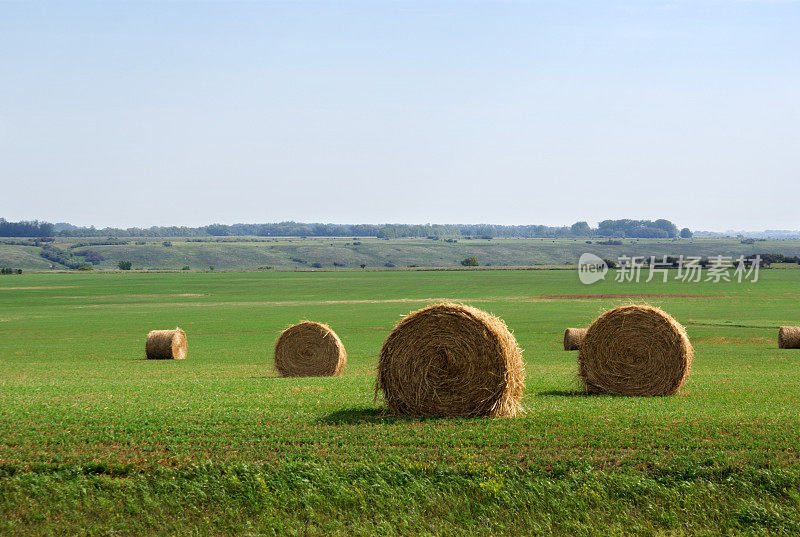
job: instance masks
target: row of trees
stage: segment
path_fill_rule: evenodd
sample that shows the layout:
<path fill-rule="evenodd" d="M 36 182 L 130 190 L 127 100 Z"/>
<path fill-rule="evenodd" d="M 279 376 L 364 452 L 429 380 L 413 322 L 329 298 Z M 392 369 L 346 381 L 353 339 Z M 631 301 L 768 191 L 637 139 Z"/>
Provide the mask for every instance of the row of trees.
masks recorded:
<path fill-rule="evenodd" d="M 577 222 L 571 226 L 556 227 L 540 225 L 526 225 L 510 226 L 481 224 L 461 225 L 428 224 L 420 225 L 396 224 L 375 225 L 369 224 L 335 224 L 284 222 L 267 224 L 236 224 L 232 225 L 216 224 L 194 228 L 189 227 L 111 228 L 79 227 L 65 223 L 51 224 L 37 221 L 12 223 L 0 218 L 0 236 L 11 237 L 35 237 L 55 235 L 71 237 L 110 237 L 226 237 L 249 236 L 272 237 L 292 236 L 303 237 L 327 237 L 370 236 L 387 239 L 413 237 L 432 237 L 441 238 L 464 237 L 493 238 L 584 238 L 597 237 L 660 238 L 691 237 L 691 232 L 687 227 L 679 232 L 677 226 L 668 220 L 603 220 L 596 229 L 592 229 L 586 221 Z"/>
<path fill-rule="evenodd" d="M 0 237 L 29 237 L 50 236 L 54 234 L 54 225 L 46 222 L 40 222 L 37 220 L 31 221 L 9 222 L 0 217 Z"/>
<path fill-rule="evenodd" d="M 688 238 L 692 236 L 691 232 L 688 228 L 684 228 L 679 232 L 677 226 L 668 220 L 660 219 L 654 221 L 646 220 L 638 220 L 623 219 L 619 220 L 605 220 L 599 223 L 596 233 L 598 236 L 611 237 L 659 238 L 674 238 L 680 235 L 681 237 Z"/>

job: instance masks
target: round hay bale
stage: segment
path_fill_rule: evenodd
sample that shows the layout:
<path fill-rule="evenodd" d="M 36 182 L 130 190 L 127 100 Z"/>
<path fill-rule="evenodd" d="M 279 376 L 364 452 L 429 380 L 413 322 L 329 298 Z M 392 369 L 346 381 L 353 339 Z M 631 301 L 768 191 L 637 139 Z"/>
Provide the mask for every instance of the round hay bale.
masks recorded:
<path fill-rule="evenodd" d="M 346 365 L 347 357 L 343 344 L 334 331 L 324 324 L 308 321 L 304 321 L 288 328 L 281 333 L 275 346 L 274 359 L 275 368 L 282 377 L 333 376 L 340 374 Z"/>
<path fill-rule="evenodd" d="M 581 343 L 588 329 L 582 328 L 567 328 L 564 334 L 564 338 L 563 342 L 564 350 L 570 351 L 579 349 Z"/>
<path fill-rule="evenodd" d="M 146 359 L 185 359 L 188 351 L 188 345 L 185 332 L 179 328 L 172 330 L 154 330 L 149 333 L 146 340 Z"/>
<path fill-rule="evenodd" d="M 788 326 L 783 326 L 779 328 L 778 337 L 778 344 L 780 349 L 796 349 L 800 348 L 800 327 Z"/>
<path fill-rule="evenodd" d="M 646 305 L 626 305 L 608 311 L 595 320 L 589 328 L 580 346 L 578 357 L 579 365 L 579 375 L 583 381 L 587 392 L 634 396 L 660 396 L 676 394 L 683 385 L 689 373 L 693 355 L 693 349 L 684 328 L 667 313 L 658 308 Z"/>
<path fill-rule="evenodd" d="M 458 304 L 444 303 L 429 306 L 409 314 L 396 325 L 385 342 L 380 353 L 376 391 L 381 390 L 391 412 L 401 415 L 445 417 L 468 417 L 479 416 L 512 417 L 521 411 L 520 400 L 524 391 L 525 370 L 520 350 L 514 337 L 501 319 L 478 309 Z"/>

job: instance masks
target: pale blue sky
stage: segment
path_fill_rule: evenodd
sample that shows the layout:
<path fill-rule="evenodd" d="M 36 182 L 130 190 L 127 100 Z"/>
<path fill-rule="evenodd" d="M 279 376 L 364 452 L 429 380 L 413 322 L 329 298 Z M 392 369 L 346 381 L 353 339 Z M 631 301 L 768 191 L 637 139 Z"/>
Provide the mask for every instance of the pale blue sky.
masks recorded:
<path fill-rule="evenodd" d="M 555 225 L 612 218 L 667 218 L 698 230 L 800 228 L 797 207 L 800 196 L 800 1 L 570 2 L 542 1 L 426 1 L 414 2 L 0 2 L 0 215 L 10 220 L 35 218 L 103 227 L 282 221 L 543 224 Z"/>

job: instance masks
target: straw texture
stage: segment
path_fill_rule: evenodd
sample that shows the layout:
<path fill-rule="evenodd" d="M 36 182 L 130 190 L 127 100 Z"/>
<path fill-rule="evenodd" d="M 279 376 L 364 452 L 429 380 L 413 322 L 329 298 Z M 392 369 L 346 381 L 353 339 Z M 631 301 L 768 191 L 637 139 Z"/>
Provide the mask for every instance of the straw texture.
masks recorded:
<path fill-rule="evenodd" d="M 186 359 L 188 351 L 188 344 L 185 332 L 179 328 L 172 330 L 154 330 L 149 333 L 146 340 L 146 357 L 149 359 Z"/>
<path fill-rule="evenodd" d="M 579 349 L 580 345 L 584 338 L 588 329 L 582 328 L 567 328 L 564 334 L 564 338 L 563 342 L 564 350 L 570 351 Z"/>
<path fill-rule="evenodd" d="M 274 354 L 274 366 L 280 376 L 289 377 L 332 376 L 340 374 L 346 365 L 347 358 L 344 346 L 335 332 L 327 325 L 310 321 L 304 321 L 288 328 L 281 333 L 276 344 Z"/>
<path fill-rule="evenodd" d="M 608 311 L 595 320 L 588 330 L 578 352 L 579 373 L 587 392 L 635 396 L 662 396 L 676 394 L 683 385 L 689 373 L 693 356 L 693 349 L 684 328 L 667 313 L 658 308 L 647 305 L 626 305 Z"/>
<path fill-rule="evenodd" d="M 481 310 L 460 304 L 443 303 L 430 306 L 409 314 L 396 325 L 382 347 L 379 360 L 376 392 L 381 391 L 391 412 L 401 415 L 449 417 L 473 417 L 477 416 L 512 417 L 521 412 L 520 400 L 524 391 L 525 369 L 517 342 L 502 320 Z"/>
<path fill-rule="evenodd" d="M 783 326 L 779 328 L 778 339 L 779 348 L 784 349 L 796 349 L 800 348 L 800 327 L 790 326 Z"/>

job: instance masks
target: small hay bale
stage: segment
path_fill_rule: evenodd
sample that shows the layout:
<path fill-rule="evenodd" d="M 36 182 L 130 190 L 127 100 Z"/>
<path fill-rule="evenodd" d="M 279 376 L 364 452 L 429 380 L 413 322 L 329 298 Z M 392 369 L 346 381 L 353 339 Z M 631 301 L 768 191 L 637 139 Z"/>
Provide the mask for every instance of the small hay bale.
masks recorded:
<path fill-rule="evenodd" d="M 281 333 L 275 346 L 274 359 L 274 367 L 282 377 L 332 376 L 340 374 L 346 365 L 347 357 L 343 344 L 334 331 L 324 324 L 308 321 L 304 321 L 288 328 Z"/>
<path fill-rule="evenodd" d="M 588 329 L 582 328 L 567 328 L 564 334 L 564 338 L 563 342 L 564 350 L 570 351 L 579 349 L 580 345 L 584 338 Z"/>
<path fill-rule="evenodd" d="M 396 325 L 385 342 L 380 352 L 376 393 L 382 391 L 390 412 L 401 415 L 445 417 L 472 417 L 476 416 L 513 417 L 521 412 L 520 400 L 524 391 L 525 370 L 520 350 L 514 337 L 501 319 L 478 309 L 458 304 L 444 303 L 429 306 L 409 314 Z"/>
<path fill-rule="evenodd" d="M 188 351 L 188 346 L 185 332 L 179 328 L 172 330 L 154 330 L 148 333 L 146 344 L 146 359 L 185 359 Z"/>
<path fill-rule="evenodd" d="M 783 326 L 779 328 L 778 337 L 778 344 L 780 349 L 796 349 L 800 348 L 800 327 L 788 326 Z"/>
<path fill-rule="evenodd" d="M 593 322 L 581 343 L 578 356 L 580 376 L 588 393 L 602 393 L 633 396 L 662 396 L 676 394 L 684 383 L 689 373 L 693 356 L 693 349 L 684 328 L 667 313 L 658 308 L 646 305 L 625 305 L 606 312 Z"/>

